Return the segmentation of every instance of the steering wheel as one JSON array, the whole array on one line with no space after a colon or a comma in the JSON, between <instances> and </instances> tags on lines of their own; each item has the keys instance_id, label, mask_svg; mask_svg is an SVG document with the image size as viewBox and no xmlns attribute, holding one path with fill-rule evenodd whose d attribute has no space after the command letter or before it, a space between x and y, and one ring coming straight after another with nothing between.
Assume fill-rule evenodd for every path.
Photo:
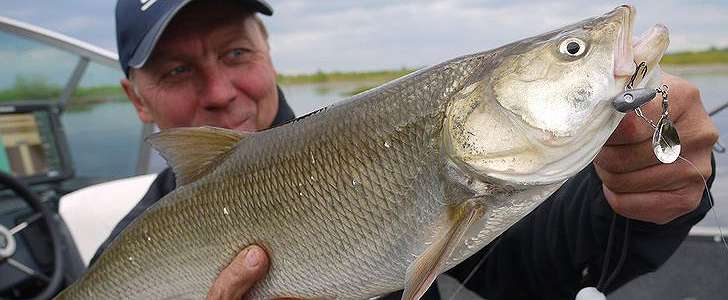
<instances>
[{"instance_id":1,"label":"steering wheel","mask_svg":"<svg viewBox=\"0 0 728 300\"><path fill-rule=\"evenodd\" d=\"M11 189L21 198L36 212L24 221L17 224L11 228L7 228L0 224L0 265L8 264L21 271L31 276L47 282L46 287L31 300L49 299L53 296L60 286L62 282L63 268L63 259L61 245L61 235L54 221L52 212L45 206L41 202L37 195L28 189L24 184L8 174L0 171L0 185ZM32 223L43 218L43 220L51 239L54 256L54 267L53 272L50 278L44 274L29 267L14 259L16 241L16 235Z\"/></svg>"}]
</instances>

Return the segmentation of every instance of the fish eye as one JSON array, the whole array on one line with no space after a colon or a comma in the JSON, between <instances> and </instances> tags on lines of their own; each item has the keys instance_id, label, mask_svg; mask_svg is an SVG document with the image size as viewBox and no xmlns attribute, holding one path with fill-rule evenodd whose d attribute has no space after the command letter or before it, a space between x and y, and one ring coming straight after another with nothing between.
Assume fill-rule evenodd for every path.
<instances>
[{"instance_id":1,"label":"fish eye","mask_svg":"<svg viewBox=\"0 0 728 300\"><path fill-rule=\"evenodd\" d=\"M562 41L559 47L559 52L568 56L572 57L576 57L580 56L585 53L586 49L586 44L583 40L576 38L569 38L563 41Z\"/></svg>"}]
</instances>

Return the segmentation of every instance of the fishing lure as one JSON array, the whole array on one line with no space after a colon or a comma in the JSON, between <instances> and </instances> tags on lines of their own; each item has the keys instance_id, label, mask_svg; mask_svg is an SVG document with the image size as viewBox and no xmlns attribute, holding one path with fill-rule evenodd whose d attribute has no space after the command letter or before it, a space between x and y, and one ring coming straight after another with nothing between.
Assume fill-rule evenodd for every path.
<instances>
[{"instance_id":1,"label":"fishing lure","mask_svg":"<svg viewBox=\"0 0 728 300\"><path fill-rule=\"evenodd\" d=\"M656 89L643 88L633 89L633 85L637 76L641 73L643 78L647 71L646 63L642 62L638 66L635 72L626 86L625 91L614 98L613 103L614 107L619 111L625 113L632 110L635 111L636 115L647 122L654 130L652 138L652 146L653 152L658 160L663 163L667 164L675 162L679 158L681 151L681 146L678 132L669 116L669 100L668 93L669 87L664 84L660 87ZM646 117L640 107L653 99L659 93L662 99L662 112L660 118L656 124L651 120Z\"/></svg>"}]
</instances>

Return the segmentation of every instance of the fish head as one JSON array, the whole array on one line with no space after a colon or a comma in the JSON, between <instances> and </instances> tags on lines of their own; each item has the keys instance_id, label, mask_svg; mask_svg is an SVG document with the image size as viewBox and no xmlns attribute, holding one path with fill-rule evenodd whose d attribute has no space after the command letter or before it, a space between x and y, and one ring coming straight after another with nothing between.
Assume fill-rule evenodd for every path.
<instances>
[{"instance_id":1,"label":"fish head","mask_svg":"<svg viewBox=\"0 0 728 300\"><path fill-rule=\"evenodd\" d=\"M648 76L635 78L635 85L656 87L659 83L659 69L657 65L668 45L668 32L666 26L656 25L638 41L632 41L635 12L633 6L620 6L607 14L589 19L546 33L510 44L494 50L492 64L487 72L461 91L457 100L451 102L447 114L448 145L451 157L462 165L488 177L504 180L517 184L536 185L563 182L591 162L624 115L613 108L612 99L625 89L636 69L636 60L647 62Z\"/></svg>"}]
</instances>

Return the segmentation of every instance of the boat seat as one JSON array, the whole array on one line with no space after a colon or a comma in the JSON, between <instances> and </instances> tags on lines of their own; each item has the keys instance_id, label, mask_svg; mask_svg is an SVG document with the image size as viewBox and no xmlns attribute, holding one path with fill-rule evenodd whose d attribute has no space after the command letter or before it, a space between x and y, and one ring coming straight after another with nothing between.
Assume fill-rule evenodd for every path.
<instances>
[{"instance_id":1,"label":"boat seat","mask_svg":"<svg viewBox=\"0 0 728 300\"><path fill-rule=\"evenodd\" d=\"M63 196L60 200L59 207L59 213L65 222L81 255L84 264L88 266L89 262L102 242L107 238L117 223L138 203L158 174L149 174L102 183L83 188Z\"/></svg>"}]
</instances>

